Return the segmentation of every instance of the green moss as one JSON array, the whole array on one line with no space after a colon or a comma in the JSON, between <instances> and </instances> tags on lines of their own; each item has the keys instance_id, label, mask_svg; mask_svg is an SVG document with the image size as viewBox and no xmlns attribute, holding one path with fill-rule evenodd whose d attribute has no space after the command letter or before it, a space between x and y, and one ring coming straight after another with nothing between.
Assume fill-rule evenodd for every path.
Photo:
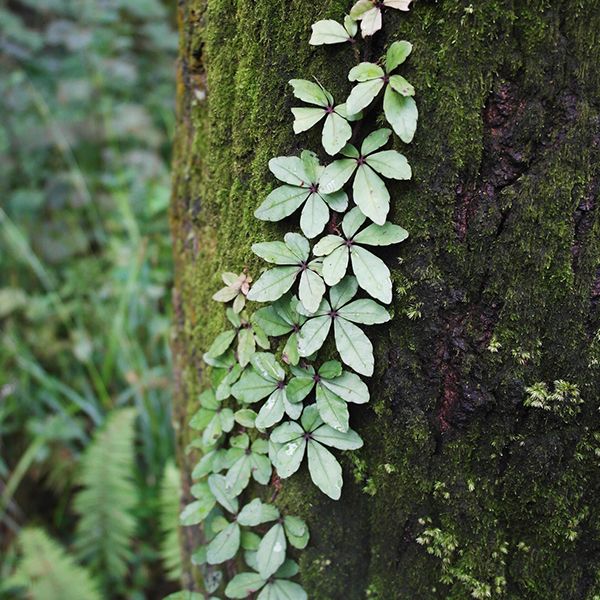
<instances>
[{"instance_id":1,"label":"green moss","mask_svg":"<svg viewBox=\"0 0 600 600\"><path fill-rule=\"evenodd\" d=\"M372 403L352 411L352 421L367 442L357 456L344 458L345 489L338 504L320 495L304 472L285 482L276 502L309 520L313 540L301 557L302 580L312 599L472 598L474 593L509 599L592 598L600 594L598 579L600 523L597 511L599 439L597 411L600 396L598 314L590 299L600 259L600 219L590 210L585 227L575 230L574 215L587 198L594 197L600 162L597 131L600 84L597 5L593 0L529 2L443 0L417 3L409 15L389 11L376 54L394 39L408 39L415 45L405 73L417 89L421 121L414 144L403 148L413 167L415 181L392 186L392 219L410 230L410 240L388 256L396 290L392 325L374 331L377 372L371 383ZM202 379L200 356L224 324L223 310L209 299L219 286L219 272L248 266L256 278L262 265L249 252L252 242L280 237L287 225L267 225L254 219L253 210L274 184L266 166L270 157L318 147L318 136L292 136L288 78L316 75L340 99L351 89L344 77L353 60L346 48L310 48L306 43L314 19L342 16L348 1L186 0L183 15L173 213L178 292L182 300L176 349L181 369L180 413L193 408ZM577 385L585 402L569 422L523 406L526 385L558 378ZM473 196L462 237L457 234L457 204ZM440 425L446 410L449 426Z\"/></svg>"}]
</instances>

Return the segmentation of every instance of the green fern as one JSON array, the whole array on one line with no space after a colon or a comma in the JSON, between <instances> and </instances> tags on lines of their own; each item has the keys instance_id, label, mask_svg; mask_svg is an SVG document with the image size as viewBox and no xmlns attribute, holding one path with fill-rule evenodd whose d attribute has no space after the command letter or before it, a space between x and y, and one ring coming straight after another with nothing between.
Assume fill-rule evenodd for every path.
<instances>
[{"instance_id":1,"label":"green fern","mask_svg":"<svg viewBox=\"0 0 600 600\"><path fill-rule=\"evenodd\" d=\"M93 572L102 577L104 583L123 580L128 570L128 563L132 557L131 541L137 524L132 511L137 502L137 490L132 478L134 467L134 423L135 413L133 409L124 409L112 413L103 428L99 430L82 458L79 482L84 488L76 496L74 506L80 517L76 531L75 547L81 560L89 565Z\"/></svg>"},{"instance_id":2,"label":"green fern","mask_svg":"<svg viewBox=\"0 0 600 600\"><path fill-rule=\"evenodd\" d=\"M28 599L33 600L100 600L101 597L94 581L86 569L75 562L60 545L51 539L42 529L36 528L24 529L19 536L19 544L21 549L22 557L15 572L8 583L12 587L24 588Z\"/></svg>"},{"instance_id":3,"label":"green fern","mask_svg":"<svg viewBox=\"0 0 600 600\"><path fill-rule=\"evenodd\" d=\"M181 561L178 532L181 488L179 471L173 463L169 462L165 467L160 496L160 520L163 537L161 548L161 556L168 579L176 581L181 578Z\"/></svg>"}]
</instances>

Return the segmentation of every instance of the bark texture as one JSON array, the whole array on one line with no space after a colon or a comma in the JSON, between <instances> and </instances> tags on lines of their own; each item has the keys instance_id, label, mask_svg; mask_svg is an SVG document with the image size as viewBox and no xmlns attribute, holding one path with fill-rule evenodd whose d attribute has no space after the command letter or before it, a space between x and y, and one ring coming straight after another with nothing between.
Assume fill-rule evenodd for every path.
<instances>
[{"instance_id":1,"label":"bark texture","mask_svg":"<svg viewBox=\"0 0 600 600\"><path fill-rule=\"evenodd\" d=\"M401 149L413 167L414 181L392 186L391 220L409 229L410 239L387 255L394 281L393 322L368 331L376 350L376 373L370 382L372 402L351 412L351 423L366 440L363 450L343 457L345 483L341 501L331 502L312 485L305 470L285 482L276 502L307 518L313 539L301 556L302 582L312 600L476 598L547 599L600 599L599 421L600 375L600 207L600 12L597 0L415 0L411 14L388 11L372 52L375 59L392 40L407 39L415 46L404 73L416 88L421 121L414 143ZM176 418L186 490L196 456L184 450L190 434L184 425L202 386L201 354L224 325L224 311L209 298L219 287L219 273L248 266L256 278L260 264L249 251L253 242L281 238L287 225L261 223L253 217L254 209L275 184L267 169L268 158L320 147L318 133L293 136L289 78L316 76L341 101L351 89L346 76L355 59L346 46L309 48L310 24L320 18L342 18L351 0L180 0L181 44L178 91L179 128L176 135L172 216L176 269L174 348L177 372ZM549 410L525 407L528 386L544 383L552 394L557 379L577 386L583 403L574 404L572 392L547 399ZM183 531L186 562L199 539L193 528ZM185 586L195 590L197 576L187 563Z\"/></svg>"}]
</instances>

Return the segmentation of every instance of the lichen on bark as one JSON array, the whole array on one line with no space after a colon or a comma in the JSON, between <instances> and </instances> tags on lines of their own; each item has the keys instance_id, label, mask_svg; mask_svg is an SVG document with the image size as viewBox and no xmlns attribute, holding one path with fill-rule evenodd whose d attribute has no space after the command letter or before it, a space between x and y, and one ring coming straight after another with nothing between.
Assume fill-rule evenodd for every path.
<instances>
[{"instance_id":1,"label":"lichen on bark","mask_svg":"<svg viewBox=\"0 0 600 600\"><path fill-rule=\"evenodd\" d=\"M372 404L354 411L350 419L367 443L354 459L345 457L345 487L340 502L330 501L309 485L306 472L285 482L277 503L308 519L313 540L302 556L302 582L311 598L326 600L487 597L519 599L591 599L600 595L600 525L598 509L600 433L598 409L600 394L600 221L598 214L600 119L600 15L595 1L419 0L411 13L387 12L383 36L372 50L374 58L395 39L409 39L414 45L407 76L419 91L420 126L412 146L403 148L413 168L414 181L393 186L391 220L410 230L410 240L387 255L395 287L394 320L374 336L377 371L371 382ZM293 136L289 78L316 75L341 102L351 88L345 77L354 60L346 48L312 49L307 43L311 23L320 18L340 18L351 4L345 1L181 0L180 11L181 39L172 213L176 275L175 361L178 381L176 409L182 467L188 479L195 456L184 451L189 438L186 422L202 386L201 354L223 324L222 310L209 301L223 270L259 269L249 249L253 242L281 237L286 228L257 221L252 212L275 184L267 169L268 158L318 146L317 134ZM570 420L524 405L527 386L561 379L577 385L584 403ZM184 532L186 561L198 540L193 532ZM191 589L196 579L188 562L185 586Z\"/></svg>"}]
</instances>

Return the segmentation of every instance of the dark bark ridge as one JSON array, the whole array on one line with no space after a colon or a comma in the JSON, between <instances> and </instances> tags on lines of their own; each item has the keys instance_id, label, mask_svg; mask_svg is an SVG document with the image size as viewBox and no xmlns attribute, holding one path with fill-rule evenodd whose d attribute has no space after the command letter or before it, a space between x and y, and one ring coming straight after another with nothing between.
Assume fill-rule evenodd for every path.
<instances>
[{"instance_id":1,"label":"dark bark ridge","mask_svg":"<svg viewBox=\"0 0 600 600\"><path fill-rule=\"evenodd\" d=\"M598 448L600 245L597 202L600 77L599 17L595 2L484 2L469 8L467 1L421 2L409 17L388 19L383 45L404 37L415 44L409 77L420 92L421 127L409 154L416 182L397 185L390 220L404 224L412 236L397 254L389 256L395 287L395 318L379 332L371 407L357 411L353 421L368 445L354 459L348 458L344 499L336 504L310 492L304 474L283 487L278 503L318 524L302 562L303 584L311 598L470 598L474 595L513 598L594 598L599 592ZM284 82L300 73L328 73L323 82L338 98L349 92L343 51L314 52L305 46L307 28L318 18L340 18L349 7L345 1L325 4L188 0L182 3L179 113L172 216L181 314L174 346L181 384L177 402L178 414L191 413L201 382L200 356L222 325L221 310L207 315L208 299L218 285L216 273L244 264L256 268L248 246L259 238L272 239L282 228L257 224L252 214L268 187L265 164L272 155L294 153L315 141L310 134L300 141L290 133L290 98ZM558 378L577 385L584 403L567 422L551 412L525 407L526 388L541 381L551 387ZM192 456L182 454L184 471L191 472Z\"/></svg>"}]
</instances>

